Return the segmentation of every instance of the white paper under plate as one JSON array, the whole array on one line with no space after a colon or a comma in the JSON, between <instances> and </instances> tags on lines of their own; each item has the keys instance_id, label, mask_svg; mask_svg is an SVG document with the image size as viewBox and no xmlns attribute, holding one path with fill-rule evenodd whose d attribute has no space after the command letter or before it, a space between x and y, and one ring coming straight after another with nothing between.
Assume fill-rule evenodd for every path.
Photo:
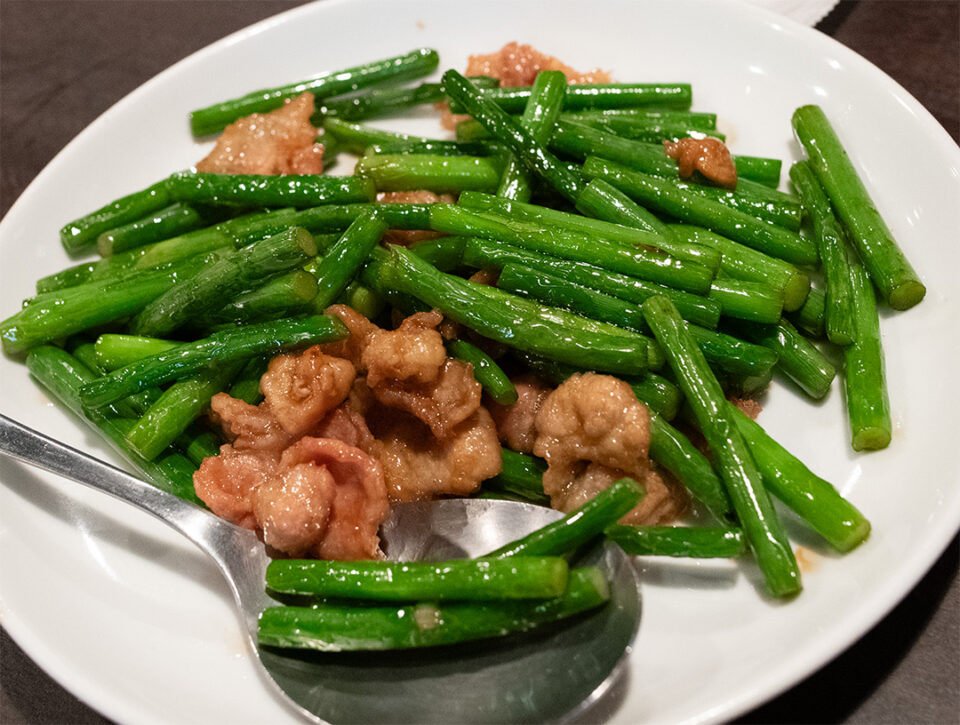
<instances>
[{"instance_id":1,"label":"white paper under plate","mask_svg":"<svg viewBox=\"0 0 960 725\"><path fill-rule=\"evenodd\" d=\"M716 0L552 2L547 23L542 2L489 2L469 15L462 4L390 0L328 1L290 12L225 39L168 70L120 102L79 136L35 180L0 225L0 309L10 315L33 290L33 280L70 264L57 242L57 229L65 222L197 161L208 147L188 137L187 112L211 102L422 46L438 48L444 66L463 68L468 53L490 51L515 38L533 44L578 68L611 68L620 80L693 82L696 110L717 111L737 153L798 159L789 117L799 104L820 103L834 122L891 227L928 286L928 297L918 308L882 319L895 429L890 449L860 456L851 452L839 386L817 405L777 383L761 420L769 432L850 497L874 523L871 539L851 555L839 558L790 520L794 542L806 548L805 591L794 602L772 602L760 593L752 565L644 563L644 617L631 664L627 691L610 716L611 722L715 722L731 718L798 682L865 632L913 586L953 536L960 521L956 366L960 345L956 272L960 265L956 234L960 226L960 152L941 127L912 97L869 63L820 33L752 6ZM120 723L283 723L293 718L264 688L246 650L224 585L199 553L144 515L71 484L0 461L0 618L12 636L45 670L81 699ZM16 360L0 359L0 411L83 449L113 459L106 447L46 397ZM441 135L432 112L380 126ZM668 29L679 22L685 30L682 50ZM909 152L890 153L908 142Z\"/></svg>"},{"instance_id":2,"label":"white paper under plate","mask_svg":"<svg viewBox=\"0 0 960 725\"><path fill-rule=\"evenodd\" d=\"M741 2L751 4L784 16L808 26L814 26L827 16L834 7L838 4L839 0L737 0Z\"/></svg>"}]
</instances>

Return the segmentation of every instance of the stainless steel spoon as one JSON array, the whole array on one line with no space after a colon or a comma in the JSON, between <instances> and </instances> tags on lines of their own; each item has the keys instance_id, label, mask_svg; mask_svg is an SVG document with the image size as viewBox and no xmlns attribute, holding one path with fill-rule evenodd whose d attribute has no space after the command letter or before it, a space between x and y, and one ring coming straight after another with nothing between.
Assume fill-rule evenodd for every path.
<instances>
[{"instance_id":1,"label":"stainless steel spoon","mask_svg":"<svg viewBox=\"0 0 960 725\"><path fill-rule=\"evenodd\" d=\"M612 585L611 603L599 611L563 625L517 637L425 650L347 654L287 653L257 646L257 620L262 609L276 603L264 592L265 572L269 559L255 534L218 518L198 506L183 501L116 468L0 415L0 453L97 489L154 514L195 543L214 560L228 581L247 632L249 644L263 666L264 678L275 694L301 715L313 721L340 723L501 723L568 720L577 717L599 701L623 673L640 618L638 579L629 559L616 547L607 543L584 555L585 562L600 565ZM558 512L528 504L480 499L453 499L394 506L380 533L385 552L391 560L434 560L483 554L559 518Z\"/></svg>"}]
</instances>

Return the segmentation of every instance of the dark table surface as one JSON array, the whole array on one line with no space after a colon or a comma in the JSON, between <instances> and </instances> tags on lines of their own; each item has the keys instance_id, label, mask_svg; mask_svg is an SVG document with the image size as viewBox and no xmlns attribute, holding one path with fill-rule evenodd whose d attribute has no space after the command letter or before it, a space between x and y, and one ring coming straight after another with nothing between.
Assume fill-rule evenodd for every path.
<instances>
[{"instance_id":1,"label":"dark table surface","mask_svg":"<svg viewBox=\"0 0 960 725\"><path fill-rule=\"evenodd\" d=\"M296 5L297 1L229 0L113 0L0 0L0 216L4 215L20 193L64 145L117 100L176 61L231 32ZM960 723L960 584L957 573L960 544L956 538L920 583L895 610L843 655L775 700L741 718L742 722ZM871 60L920 100L956 140L960 138L960 3L956 0L843 1L817 28ZM104 723L109 722L51 681L4 632L0 637L0 723Z\"/></svg>"}]
</instances>

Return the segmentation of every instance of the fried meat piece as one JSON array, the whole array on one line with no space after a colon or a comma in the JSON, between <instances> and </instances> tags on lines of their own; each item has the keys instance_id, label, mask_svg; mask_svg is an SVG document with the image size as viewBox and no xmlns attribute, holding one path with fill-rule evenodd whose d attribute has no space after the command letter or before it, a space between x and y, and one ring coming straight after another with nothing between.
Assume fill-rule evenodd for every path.
<instances>
[{"instance_id":1,"label":"fried meat piece","mask_svg":"<svg viewBox=\"0 0 960 725\"><path fill-rule=\"evenodd\" d=\"M351 394L351 398L332 411L315 427L310 432L311 436L319 438L329 438L336 439L367 452L371 450L373 437L367 425L364 414L365 407L358 405Z\"/></svg>"},{"instance_id":2,"label":"fried meat piece","mask_svg":"<svg viewBox=\"0 0 960 725\"><path fill-rule=\"evenodd\" d=\"M435 381L424 383L386 380L371 388L377 400L387 406L408 412L429 426L432 433L438 438L445 438L462 422L480 408L482 399L482 387L474 378L472 365L448 357L441 367L438 377Z\"/></svg>"},{"instance_id":3,"label":"fried meat piece","mask_svg":"<svg viewBox=\"0 0 960 725\"><path fill-rule=\"evenodd\" d=\"M211 402L211 418L222 425L231 441L218 456L206 459L194 478L198 494L219 515L247 527L262 530L267 545L294 556L310 555L325 558L368 558L377 554L377 530L386 513L388 498L399 501L473 493L484 480L500 472L500 445L492 418L481 405L481 390L470 365L448 357L438 327L443 317L435 311L410 315L394 330L383 330L345 306L333 306L327 310L344 321L351 333L348 339L275 358L261 380L264 403L254 406L220 393Z\"/></svg>"},{"instance_id":4,"label":"fried meat piece","mask_svg":"<svg viewBox=\"0 0 960 725\"><path fill-rule=\"evenodd\" d=\"M397 203L420 204L443 203L454 203L454 197L449 194L439 194L426 190L415 190L413 191L381 192L377 194L377 201L381 203ZM430 230L413 230L391 229L386 232L382 240L383 244L396 244L404 246L408 246L417 241L438 238L446 235Z\"/></svg>"},{"instance_id":5,"label":"fried meat piece","mask_svg":"<svg viewBox=\"0 0 960 725\"><path fill-rule=\"evenodd\" d=\"M278 459L283 450L296 438L286 431L272 414L268 405L255 406L234 398L225 393L218 393L211 398L211 420L221 426L235 449L242 451L257 451L269 453Z\"/></svg>"},{"instance_id":6,"label":"fried meat piece","mask_svg":"<svg viewBox=\"0 0 960 725\"><path fill-rule=\"evenodd\" d=\"M476 54L469 57L465 76L489 76L499 79L503 87L527 86L531 85L539 72L546 70L558 70L564 73L570 84L586 84L609 83L611 78L609 73L598 69L590 72L580 72L561 62L555 57L544 54L529 45L514 41L506 44L499 51L489 54Z\"/></svg>"},{"instance_id":7,"label":"fried meat piece","mask_svg":"<svg viewBox=\"0 0 960 725\"><path fill-rule=\"evenodd\" d=\"M550 463L586 460L627 471L645 470L649 443L649 414L645 406L639 402L628 384L612 376L587 373L573 375L548 396L536 417L537 436L533 451Z\"/></svg>"},{"instance_id":8,"label":"fried meat piece","mask_svg":"<svg viewBox=\"0 0 960 725\"><path fill-rule=\"evenodd\" d=\"M408 316L394 331L376 330L369 335L361 353L361 369L366 371L368 385L375 390L380 383L386 380L415 383L430 383L437 380L447 356L442 337L435 328L443 321L442 315L435 310Z\"/></svg>"},{"instance_id":9,"label":"fried meat piece","mask_svg":"<svg viewBox=\"0 0 960 725\"><path fill-rule=\"evenodd\" d=\"M440 495L468 495L476 491L482 481L499 473L501 469L500 447L493 420L482 406L441 439L434 436L427 426L412 416L402 411L380 408L367 418L376 439L372 451L383 467L388 495L391 501L408 501L434 498Z\"/></svg>"},{"instance_id":10,"label":"fried meat piece","mask_svg":"<svg viewBox=\"0 0 960 725\"><path fill-rule=\"evenodd\" d=\"M241 527L256 529L257 525L253 507L253 494L256 489L271 479L275 472L280 456L252 450L244 451L238 450L228 443L221 447L219 455L205 458L194 475L194 487L198 498L206 504L214 514Z\"/></svg>"},{"instance_id":11,"label":"fried meat piece","mask_svg":"<svg viewBox=\"0 0 960 725\"><path fill-rule=\"evenodd\" d=\"M554 57L542 53L531 46L514 41L506 44L500 50L490 54L476 54L469 57L467 66L464 76L487 76L499 79L502 87L531 86L538 73L543 70L558 70L564 73L570 84L587 84L608 83L612 81L609 72L598 70L582 73L571 68ZM445 128L453 130L459 121L470 118L467 114L451 114L448 103L436 104L444 111L440 122Z\"/></svg>"},{"instance_id":12,"label":"fried meat piece","mask_svg":"<svg viewBox=\"0 0 960 725\"><path fill-rule=\"evenodd\" d=\"M318 131L309 123L314 110L313 94L304 93L297 97L286 101L282 107L265 114L255 113L240 119L226 127L210 154L196 165L197 171L225 174L253 174L264 175L287 174L320 174L323 170L323 146L315 142Z\"/></svg>"},{"instance_id":13,"label":"fried meat piece","mask_svg":"<svg viewBox=\"0 0 960 725\"><path fill-rule=\"evenodd\" d=\"M321 346L315 345L302 352L278 355L270 361L267 371L261 378L260 387L271 413L285 431L293 435L301 435L317 424L333 409L342 403L350 392L356 373L353 365L347 360L325 354Z\"/></svg>"},{"instance_id":14,"label":"fried meat piece","mask_svg":"<svg viewBox=\"0 0 960 725\"><path fill-rule=\"evenodd\" d=\"M552 388L544 386L535 375L523 375L513 380L518 396L517 401L509 407L490 402L487 406L495 421L500 439L505 446L516 451L529 454L533 453L534 443L537 434L536 427L536 417L543 403L552 392Z\"/></svg>"},{"instance_id":15,"label":"fried meat piece","mask_svg":"<svg viewBox=\"0 0 960 725\"><path fill-rule=\"evenodd\" d=\"M436 436L443 437L480 407L482 389L473 376L472 367L447 357L442 337L436 329L444 319L438 311L416 313L404 319L396 330L382 330L348 308L334 305L327 311L341 317L352 333L347 339L323 346L328 353L341 355L353 361L358 371L366 375L365 384L372 396L385 405L411 413L428 425Z\"/></svg>"},{"instance_id":16,"label":"fried meat piece","mask_svg":"<svg viewBox=\"0 0 960 725\"><path fill-rule=\"evenodd\" d=\"M253 495L253 508L258 524L263 530L266 543L283 552L298 556L308 552L323 559L345 560L377 558L379 551L378 529L389 511L382 469L377 461L359 449L337 440L306 436L288 448L281 457L278 475L256 489Z\"/></svg>"},{"instance_id":17,"label":"fried meat piece","mask_svg":"<svg viewBox=\"0 0 960 725\"><path fill-rule=\"evenodd\" d=\"M730 397L729 401L752 420L756 420L762 411L762 405L757 401L753 399L747 398Z\"/></svg>"},{"instance_id":18,"label":"fried meat piece","mask_svg":"<svg viewBox=\"0 0 960 725\"><path fill-rule=\"evenodd\" d=\"M349 360L359 373L364 373L365 369L362 365L361 356L370 334L380 329L365 317L348 306L341 304L335 304L325 309L325 313L339 318L345 325L349 332L348 336L337 341L323 344L321 347L324 353Z\"/></svg>"},{"instance_id":19,"label":"fried meat piece","mask_svg":"<svg viewBox=\"0 0 960 725\"><path fill-rule=\"evenodd\" d=\"M566 513L572 511L590 500L617 480L628 475L644 485L646 493L640 503L620 519L620 523L636 525L652 525L673 521L685 511L688 501L685 491L676 481L666 481L655 471L647 469L641 477L635 472L631 473L592 462L576 461L569 464L551 465L543 478L544 491L551 497L551 507Z\"/></svg>"},{"instance_id":20,"label":"fried meat piece","mask_svg":"<svg viewBox=\"0 0 960 725\"><path fill-rule=\"evenodd\" d=\"M702 138L687 137L675 141L664 141L665 155L677 160L679 175L684 178L688 178L696 171L720 186L732 189L736 188L737 180L737 169L727 146L720 140L712 137Z\"/></svg>"},{"instance_id":21,"label":"fried meat piece","mask_svg":"<svg viewBox=\"0 0 960 725\"><path fill-rule=\"evenodd\" d=\"M544 491L550 496L552 507L565 512L575 509L620 478L630 477L647 486L647 494L641 502L621 519L622 523L639 524L662 523L678 516L685 508L686 497L681 487L672 482L668 483L650 468L648 457L650 430L648 410L638 400L628 384L611 376L589 373L573 375L546 398L537 414L535 423L537 436L532 451L548 461L548 469L543 478Z\"/></svg>"}]
</instances>

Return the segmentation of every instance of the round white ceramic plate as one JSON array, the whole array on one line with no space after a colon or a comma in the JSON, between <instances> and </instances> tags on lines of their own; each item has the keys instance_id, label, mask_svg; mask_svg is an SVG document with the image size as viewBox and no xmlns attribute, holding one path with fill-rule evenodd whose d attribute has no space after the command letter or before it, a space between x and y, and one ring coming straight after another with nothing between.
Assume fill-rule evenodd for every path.
<instances>
[{"instance_id":1,"label":"round white ceramic plate","mask_svg":"<svg viewBox=\"0 0 960 725\"><path fill-rule=\"evenodd\" d=\"M118 103L74 140L35 180L0 225L0 311L8 316L33 289L33 280L68 264L56 238L62 223L198 160L208 147L190 140L187 111L220 99L426 45L439 49L444 66L463 67L468 53L490 51L513 39L529 42L578 68L610 68L620 80L691 81L695 89L695 109L717 111L734 152L797 159L799 150L791 139L790 112L802 103L820 103L833 120L891 227L929 287L926 302L907 313L882 315L895 433L889 450L861 455L851 453L839 385L818 405L776 384L762 419L768 431L851 498L873 522L874 534L857 552L839 558L788 518L795 544L804 547L805 592L789 604L765 599L751 565L644 562L644 617L624 696L609 707L611 722L712 722L734 717L800 680L863 634L910 589L952 537L960 521L956 365L960 348L958 305L960 153L944 131L912 97L869 63L817 32L753 7L727 2L494 2L468 10L464 4L389 0L329 1L290 12L238 33L179 63ZM247 652L226 589L203 556L145 515L69 483L0 460L0 618L13 637L50 674L91 706L122 723L281 723L294 718L263 686ZM0 411L105 458L115 458L96 437L51 402L15 360L1 359ZM432 113L386 125L423 133L441 134Z\"/></svg>"}]
</instances>

